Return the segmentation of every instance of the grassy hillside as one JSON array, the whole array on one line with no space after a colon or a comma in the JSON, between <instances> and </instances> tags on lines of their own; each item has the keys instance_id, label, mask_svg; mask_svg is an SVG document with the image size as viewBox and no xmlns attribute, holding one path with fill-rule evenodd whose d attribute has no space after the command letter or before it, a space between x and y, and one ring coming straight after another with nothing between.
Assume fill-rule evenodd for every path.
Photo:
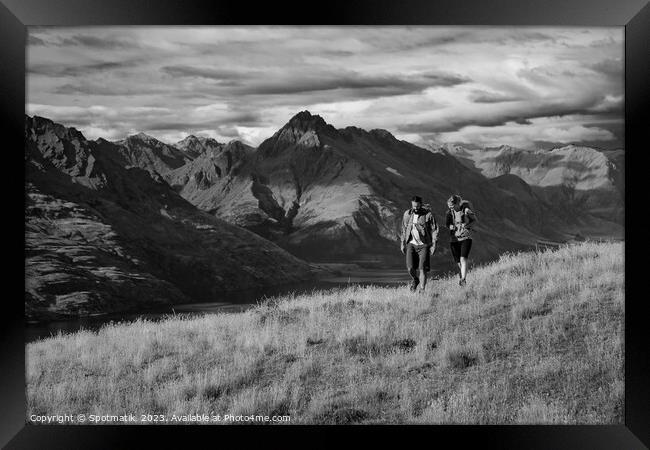
<instances>
[{"instance_id":1,"label":"grassy hillside","mask_svg":"<svg viewBox=\"0 0 650 450\"><path fill-rule=\"evenodd\" d=\"M293 423L559 423L622 424L624 416L623 326L624 322L623 243L585 243L545 252L503 255L498 261L470 272L466 288L459 287L455 278L430 281L425 294L410 293L407 288L353 287L336 291L281 298L239 314L209 315L194 319L174 318L158 323L139 321L131 324L107 326L95 333L87 331L55 337L27 345L27 372L28 414L80 413L101 414L289 414Z\"/></svg>"}]
</instances>

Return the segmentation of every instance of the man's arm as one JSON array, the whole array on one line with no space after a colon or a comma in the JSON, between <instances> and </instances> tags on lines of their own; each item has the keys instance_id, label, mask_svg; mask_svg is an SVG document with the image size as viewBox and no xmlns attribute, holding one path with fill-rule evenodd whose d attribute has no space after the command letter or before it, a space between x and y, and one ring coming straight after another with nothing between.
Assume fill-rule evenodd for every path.
<instances>
[{"instance_id":1,"label":"man's arm","mask_svg":"<svg viewBox=\"0 0 650 450\"><path fill-rule=\"evenodd\" d=\"M404 243L406 236L405 237L406 232L406 228L408 219L408 211L404 212L402 221L400 233L400 248L402 252L403 253L404 253L405 247L405 243Z\"/></svg>"}]
</instances>

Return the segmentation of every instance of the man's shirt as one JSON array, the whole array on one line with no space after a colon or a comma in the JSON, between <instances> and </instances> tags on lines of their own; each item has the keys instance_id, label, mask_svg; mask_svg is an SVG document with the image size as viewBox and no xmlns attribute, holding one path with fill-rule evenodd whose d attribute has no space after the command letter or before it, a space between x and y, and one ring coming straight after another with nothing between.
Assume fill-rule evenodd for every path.
<instances>
[{"instance_id":1,"label":"man's shirt","mask_svg":"<svg viewBox=\"0 0 650 450\"><path fill-rule=\"evenodd\" d=\"M416 226L419 216L416 212L413 215L413 221L411 229L411 238L409 242L415 245L424 245L420 237L420 234Z\"/></svg>"}]
</instances>

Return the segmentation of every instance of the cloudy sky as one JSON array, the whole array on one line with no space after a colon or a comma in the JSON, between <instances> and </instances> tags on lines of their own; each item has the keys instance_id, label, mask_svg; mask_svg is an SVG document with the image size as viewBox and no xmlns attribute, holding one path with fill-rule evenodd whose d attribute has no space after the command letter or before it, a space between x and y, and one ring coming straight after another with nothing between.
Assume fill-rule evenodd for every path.
<instances>
[{"instance_id":1,"label":"cloudy sky","mask_svg":"<svg viewBox=\"0 0 650 450\"><path fill-rule=\"evenodd\" d=\"M224 143L237 138L255 146L271 135L299 111L307 109L338 128L353 125L364 129L383 128L410 143L461 143L484 147L505 144L527 148L541 148L574 143L610 148L623 148L623 79L624 28L496 27L185 27L30 27L27 54L27 114L43 116L80 130L89 138L119 139L141 131L171 144L190 134L211 136Z\"/></svg>"}]
</instances>

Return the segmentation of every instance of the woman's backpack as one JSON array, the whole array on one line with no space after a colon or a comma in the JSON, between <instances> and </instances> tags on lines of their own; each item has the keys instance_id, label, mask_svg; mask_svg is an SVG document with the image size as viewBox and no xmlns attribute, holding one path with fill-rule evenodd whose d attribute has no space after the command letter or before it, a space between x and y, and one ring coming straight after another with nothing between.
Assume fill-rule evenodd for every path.
<instances>
[{"instance_id":1,"label":"woman's backpack","mask_svg":"<svg viewBox=\"0 0 650 450\"><path fill-rule=\"evenodd\" d=\"M476 220L476 215L474 211L471 206L470 202L467 200L463 200L460 205L461 206L462 216L462 222L466 224L470 224L475 222ZM465 213L466 209L470 209L472 213L471 216Z\"/></svg>"}]
</instances>

